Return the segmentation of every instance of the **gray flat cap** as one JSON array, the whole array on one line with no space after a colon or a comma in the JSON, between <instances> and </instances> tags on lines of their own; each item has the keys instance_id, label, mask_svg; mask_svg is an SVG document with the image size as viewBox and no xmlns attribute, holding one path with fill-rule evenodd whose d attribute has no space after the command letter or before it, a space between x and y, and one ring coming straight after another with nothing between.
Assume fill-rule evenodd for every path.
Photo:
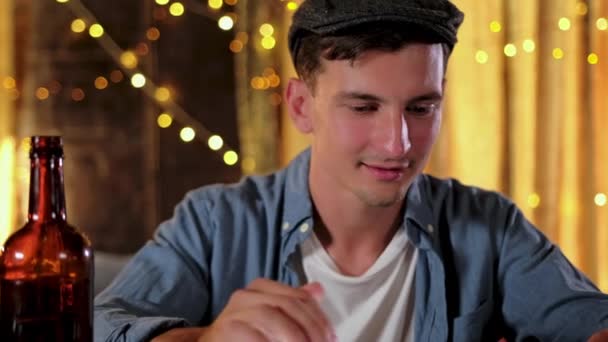
<instances>
[{"instance_id":1,"label":"gray flat cap","mask_svg":"<svg viewBox=\"0 0 608 342\"><path fill-rule=\"evenodd\" d=\"M441 39L452 49L457 41L457 31L464 18L464 14L453 4L448 0L305 0L294 14L292 25L289 32L288 39L289 49L293 59L299 48L301 38L311 33L322 35L336 34L343 30L353 28L361 24L376 23L403 23L435 33Z\"/></svg>"}]
</instances>

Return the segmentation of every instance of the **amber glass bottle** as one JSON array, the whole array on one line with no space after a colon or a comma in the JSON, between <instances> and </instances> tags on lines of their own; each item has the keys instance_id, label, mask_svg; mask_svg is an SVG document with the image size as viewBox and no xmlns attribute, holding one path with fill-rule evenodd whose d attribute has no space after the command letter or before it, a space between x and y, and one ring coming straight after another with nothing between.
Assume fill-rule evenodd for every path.
<instances>
[{"instance_id":1,"label":"amber glass bottle","mask_svg":"<svg viewBox=\"0 0 608 342\"><path fill-rule=\"evenodd\" d=\"M76 229L67 223L65 201L63 175L63 147L61 137L40 137L31 138L31 171L28 220L24 227L13 234L6 242L0 253L0 340L36 342L41 341L92 341L92 308L93 254L89 240Z\"/></svg>"}]
</instances>

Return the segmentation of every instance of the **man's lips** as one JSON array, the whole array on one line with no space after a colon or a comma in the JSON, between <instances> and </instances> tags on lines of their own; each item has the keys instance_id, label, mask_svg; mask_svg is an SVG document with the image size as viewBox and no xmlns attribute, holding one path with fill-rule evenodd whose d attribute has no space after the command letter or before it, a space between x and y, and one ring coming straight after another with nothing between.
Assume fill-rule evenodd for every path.
<instances>
[{"instance_id":1,"label":"man's lips","mask_svg":"<svg viewBox=\"0 0 608 342\"><path fill-rule=\"evenodd\" d=\"M399 180L403 175L405 171L409 166L409 164L388 165L378 164L370 164L362 163L363 167L371 173L373 177L379 180L384 181L392 181Z\"/></svg>"}]
</instances>

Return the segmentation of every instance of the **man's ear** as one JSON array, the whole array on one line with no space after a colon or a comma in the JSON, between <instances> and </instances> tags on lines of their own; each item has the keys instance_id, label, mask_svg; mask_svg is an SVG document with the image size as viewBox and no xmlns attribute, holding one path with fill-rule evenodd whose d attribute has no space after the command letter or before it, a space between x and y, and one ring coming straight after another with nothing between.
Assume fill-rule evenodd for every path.
<instances>
[{"instance_id":1,"label":"man's ear","mask_svg":"<svg viewBox=\"0 0 608 342\"><path fill-rule=\"evenodd\" d=\"M310 89L304 81L296 78L291 78L288 83L286 93L286 101L288 108L289 115L297 129L302 133L307 134L313 132L312 117L312 99L313 97Z\"/></svg>"}]
</instances>

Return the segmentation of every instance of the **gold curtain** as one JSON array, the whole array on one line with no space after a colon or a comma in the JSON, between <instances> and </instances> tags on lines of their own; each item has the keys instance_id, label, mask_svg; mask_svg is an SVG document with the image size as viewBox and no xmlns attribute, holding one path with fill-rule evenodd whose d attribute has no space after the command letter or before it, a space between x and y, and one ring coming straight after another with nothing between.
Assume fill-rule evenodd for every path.
<instances>
[{"instance_id":1,"label":"gold curtain","mask_svg":"<svg viewBox=\"0 0 608 342\"><path fill-rule=\"evenodd\" d=\"M608 70L608 32L604 26L608 17L608 2L604 0L577 1L573 0L452 0L467 14L449 68L442 130L427 171L442 177L454 177L465 183L503 192L517 203L529 219L558 244L567 256L604 290L608 292L608 206L605 202L608 191ZM281 159L283 166L306 145L307 140L283 124Z\"/></svg>"},{"instance_id":2,"label":"gold curtain","mask_svg":"<svg viewBox=\"0 0 608 342\"><path fill-rule=\"evenodd\" d=\"M13 0L4 0L0 2L0 80L2 84L0 91L0 244L3 243L15 226L14 173L16 141L15 137L13 96L15 96L14 71L13 59L14 47L13 43L14 39L13 30Z\"/></svg>"}]
</instances>

